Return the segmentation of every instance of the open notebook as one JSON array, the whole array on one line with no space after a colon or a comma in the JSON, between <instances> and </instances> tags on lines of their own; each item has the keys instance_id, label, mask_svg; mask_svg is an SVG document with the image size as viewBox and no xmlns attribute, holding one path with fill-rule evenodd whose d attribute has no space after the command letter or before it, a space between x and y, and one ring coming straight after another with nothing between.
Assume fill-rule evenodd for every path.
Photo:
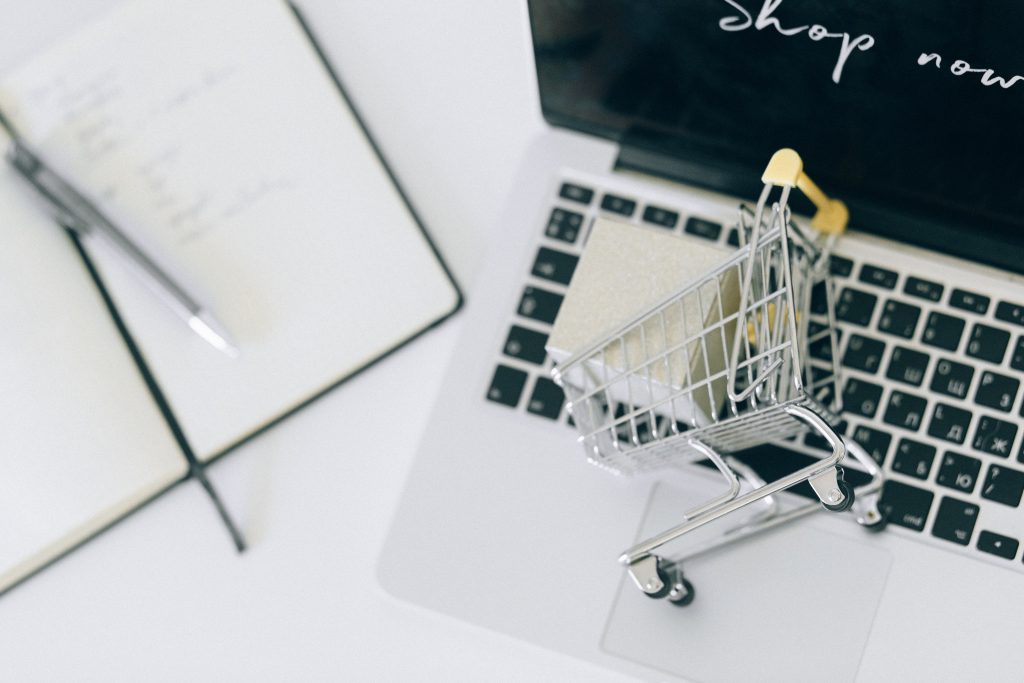
<instances>
[{"instance_id":1,"label":"open notebook","mask_svg":"<svg viewBox=\"0 0 1024 683\"><path fill-rule=\"evenodd\" d=\"M242 353L233 360L201 340L151 294L116 254L86 237L84 249L171 410L161 412L75 246L41 211L11 170L0 171L0 216L6 247L0 254L0 305L5 331L0 337L0 404L6 417L0 437L0 592L186 475L189 466L168 425L175 419L197 459L207 463L453 313L462 301L457 288L297 16L280 0L131 1L0 80L0 107L47 162L77 185L172 274L192 289L225 326Z\"/></svg>"}]
</instances>

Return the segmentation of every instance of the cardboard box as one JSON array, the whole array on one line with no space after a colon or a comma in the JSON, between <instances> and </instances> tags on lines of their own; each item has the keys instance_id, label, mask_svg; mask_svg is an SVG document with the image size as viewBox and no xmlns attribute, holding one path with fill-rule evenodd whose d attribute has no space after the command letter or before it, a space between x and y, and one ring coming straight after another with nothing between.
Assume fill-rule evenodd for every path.
<instances>
[{"instance_id":1,"label":"cardboard box","mask_svg":"<svg viewBox=\"0 0 1024 683\"><path fill-rule=\"evenodd\" d=\"M726 320L739 309L738 270L733 268L716 278L705 278L728 259L732 252L658 229L600 218L595 222L548 341L547 351L564 372L563 383L587 387L597 382L609 384L605 398L610 402L621 402L636 406L661 404L662 409L654 411L696 426L707 424L723 405L728 380L724 376L735 331L735 320ZM703 280L659 313L639 321L631 330L587 356L587 360L569 371L561 365L651 310L666 299ZM669 401L670 396L689 387L693 390Z\"/></svg>"}]
</instances>

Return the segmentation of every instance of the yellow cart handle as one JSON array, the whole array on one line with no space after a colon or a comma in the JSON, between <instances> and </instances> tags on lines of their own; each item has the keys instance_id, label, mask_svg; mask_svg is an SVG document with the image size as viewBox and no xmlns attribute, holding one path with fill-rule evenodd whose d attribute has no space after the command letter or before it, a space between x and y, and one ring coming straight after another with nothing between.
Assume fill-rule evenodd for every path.
<instances>
[{"instance_id":1,"label":"yellow cart handle","mask_svg":"<svg viewBox=\"0 0 1024 683\"><path fill-rule=\"evenodd\" d=\"M784 147L773 154L762 176L762 182L777 186L797 187L813 202L817 210L811 222L812 227L822 233L839 235L844 232L849 220L849 213L845 204L837 199L831 199L804 173L802 159L796 151Z\"/></svg>"}]
</instances>

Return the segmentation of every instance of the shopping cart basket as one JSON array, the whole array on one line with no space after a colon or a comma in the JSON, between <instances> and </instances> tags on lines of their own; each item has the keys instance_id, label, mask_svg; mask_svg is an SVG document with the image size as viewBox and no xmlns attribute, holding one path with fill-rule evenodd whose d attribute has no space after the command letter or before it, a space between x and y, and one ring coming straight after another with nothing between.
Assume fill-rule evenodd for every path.
<instances>
[{"instance_id":1,"label":"shopping cart basket","mask_svg":"<svg viewBox=\"0 0 1024 683\"><path fill-rule=\"evenodd\" d=\"M858 522L877 529L885 522L876 507L883 476L868 455L835 432L841 401L833 293L828 265L831 248L849 219L845 205L825 195L804 173L799 155L787 148L774 154L762 178L764 187L755 209L740 209L741 247L722 264L553 369L553 378L566 392L569 408L590 461L615 472L627 474L708 459L725 479L726 491L687 513L679 525L626 551L620 559L639 588L651 597L664 597L683 605L693 599L692 587L682 576L679 559L673 562L653 554L655 549L714 520L806 480L824 507L834 512L851 509L859 492ZM772 482L765 482L726 454L793 437L811 429L830 445L832 453ZM702 553L796 518L818 507L816 502L784 513L771 506L698 551ZM787 201L796 186L818 207L809 230L793 221ZM849 450L872 477L857 493L846 482L839 464ZM827 353L811 354L811 345L825 345Z\"/></svg>"}]
</instances>

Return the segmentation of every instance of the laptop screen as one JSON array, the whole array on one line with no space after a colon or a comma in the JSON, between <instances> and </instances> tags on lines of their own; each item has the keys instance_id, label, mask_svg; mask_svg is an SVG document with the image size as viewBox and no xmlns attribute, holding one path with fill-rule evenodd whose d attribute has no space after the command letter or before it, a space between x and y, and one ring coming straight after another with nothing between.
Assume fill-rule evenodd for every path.
<instances>
[{"instance_id":1,"label":"laptop screen","mask_svg":"<svg viewBox=\"0 0 1024 683\"><path fill-rule=\"evenodd\" d=\"M529 0L542 108L550 123L612 139L653 159L680 161L676 177L724 191L751 193L767 159L778 147L791 146L802 154L808 172L825 190L850 202L854 227L1020 270L1024 257L1024 69L1024 2L957 0L896 3L877 0Z\"/></svg>"}]
</instances>

